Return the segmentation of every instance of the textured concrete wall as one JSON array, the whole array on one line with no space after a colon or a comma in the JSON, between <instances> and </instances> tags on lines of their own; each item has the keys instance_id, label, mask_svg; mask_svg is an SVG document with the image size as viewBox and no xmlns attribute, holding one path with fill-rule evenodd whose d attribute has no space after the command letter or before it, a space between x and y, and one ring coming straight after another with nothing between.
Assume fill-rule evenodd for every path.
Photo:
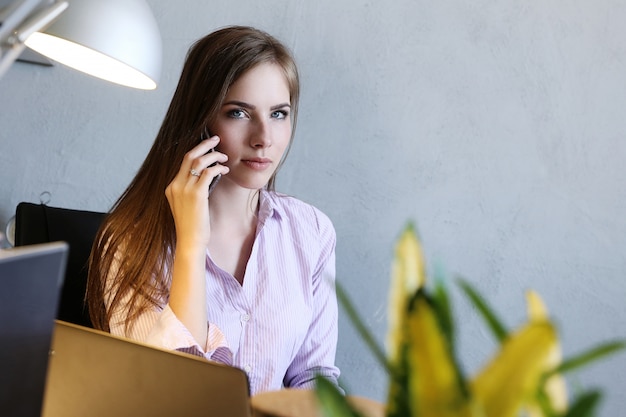
<instances>
[{"instance_id":1,"label":"textured concrete wall","mask_svg":"<svg viewBox=\"0 0 626 417\"><path fill-rule=\"evenodd\" d=\"M393 243L408 219L417 223L431 270L438 264L452 277L461 274L486 294L512 327L525 317L524 290L532 286L542 295L559 325L566 356L613 337L625 337L626 309L626 187L624 183L626 83L626 3L614 0L582 1L458 1L269 1L211 2L150 0L164 39L164 73L158 90L144 93L107 84L55 65L54 69L16 63L0 82L0 225L10 218L18 201L38 201L40 192L51 192L51 205L106 211L131 179L151 144L173 91L187 47L195 38L226 24L250 24L270 31L294 49L302 72L303 92L297 140L279 181L279 188L321 207L333 220L338 233L338 278L349 291L370 328L382 342L385 336L389 264ZM348 391L378 399L385 398L386 378L343 315L338 359ZM617 416L626 408L626 353L572 376L572 385L599 386L608 391L600 415ZM479 318L455 289L462 363L467 373L474 374L492 352L495 345Z\"/></svg>"}]
</instances>

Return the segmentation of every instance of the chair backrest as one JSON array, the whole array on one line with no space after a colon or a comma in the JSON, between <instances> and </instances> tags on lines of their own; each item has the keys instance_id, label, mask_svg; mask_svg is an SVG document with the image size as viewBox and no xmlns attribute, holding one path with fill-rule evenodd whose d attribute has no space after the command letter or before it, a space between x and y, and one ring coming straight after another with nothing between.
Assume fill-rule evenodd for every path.
<instances>
[{"instance_id":1,"label":"chair backrest","mask_svg":"<svg viewBox=\"0 0 626 417\"><path fill-rule=\"evenodd\" d=\"M88 327L93 327L84 300L87 282L88 261L94 239L106 213L51 207L46 205L23 202L18 204L16 211L15 224L15 244L18 246L57 241L66 241L69 246L69 254L65 278L57 315L57 319Z\"/></svg>"}]
</instances>

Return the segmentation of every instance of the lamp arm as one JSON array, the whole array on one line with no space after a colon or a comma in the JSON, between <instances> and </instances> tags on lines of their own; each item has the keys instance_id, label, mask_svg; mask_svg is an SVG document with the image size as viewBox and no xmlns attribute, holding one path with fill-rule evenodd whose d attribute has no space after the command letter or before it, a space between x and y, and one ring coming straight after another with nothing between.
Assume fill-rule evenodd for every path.
<instances>
[{"instance_id":1,"label":"lamp arm","mask_svg":"<svg viewBox=\"0 0 626 417\"><path fill-rule=\"evenodd\" d=\"M15 29L22 22L38 7L42 4L42 0L17 0L0 10L0 44L4 44L6 42L7 38L11 36Z\"/></svg>"},{"instance_id":2,"label":"lamp arm","mask_svg":"<svg viewBox=\"0 0 626 417\"><path fill-rule=\"evenodd\" d=\"M55 20L68 6L68 1L61 1L45 7L30 16L15 30L14 35L17 42L24 43L28 37L34 33L43 29Z\"/></svg>"},{"instance_id":3,"label":"lamp arm","mask_svg":"<svg viewBox=\"0 0 626 417\"><path fill-rule=\"evenodd\" d=\"M68 7L68 1L61 1L22 0L11 3L9 6L0 10L0 78L20 55L23 51L25 47L24 42L31 34L44 28L48 25Z\"/></svg>"}]
</instances>

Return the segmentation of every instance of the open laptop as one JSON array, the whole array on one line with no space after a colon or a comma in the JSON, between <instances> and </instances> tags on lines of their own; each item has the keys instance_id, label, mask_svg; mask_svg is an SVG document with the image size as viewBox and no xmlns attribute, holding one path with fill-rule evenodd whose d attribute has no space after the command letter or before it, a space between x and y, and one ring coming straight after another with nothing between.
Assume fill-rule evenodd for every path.
<instances>
[{"instance_id":1,"label":"open laptop","mask_svg":"<svg viewBox=\"0 0 626 417\"><path fill-rule=\"evenodd\" d=\"M20 247L8 250L0 250L0 415L15 417L38 417L41 412L49 353L59 297L64 277L69 245L60 242Z\"/></svg>"},{"instance_id":2,"label":"open laptop","mask_svg":"<svg viewBox=\"0 0 626 417\"><path fill-rule=\"evenodd\" d=\"M247 417L251 415L248 380L246 374L240 369L207 361L201 358L183 353L163 350L106 333L61 321L56 321L43 412L43 417L136 417L140 416L161 417L197 417L202 416Z\"/></svg>"}]
</instances>

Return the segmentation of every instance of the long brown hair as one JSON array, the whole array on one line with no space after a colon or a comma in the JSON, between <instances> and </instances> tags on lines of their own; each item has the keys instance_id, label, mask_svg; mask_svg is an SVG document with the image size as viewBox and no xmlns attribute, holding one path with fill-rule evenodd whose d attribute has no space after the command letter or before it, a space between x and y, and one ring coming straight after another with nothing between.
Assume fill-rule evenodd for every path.
<instances>
[{"instance_id":1,"label":"long brown hair","mask_svg":"<svg viewBox=\"0 0 626 417\"><path fill-rule=\"evenodd\" d=\"M167 275L172 263L176 239L174 223L164 190L177 174L185 154L198 143L203 131L213 123L231 85L248 70L261 63L276 63L283 69L291 96L292 138L295 131L299 93L299 78L294 60L287 48L267 33L250 27L233 26L218 30L195 42L189 49L177 88L152 147L133 180L114 205L98 233L92 249L86 298L92 322L95 328L108 331L112 313L121 303L124 297L130 294L129 304L124 322L127 330L134 319L148 308L162 304L168 298L170 281ZM275 173L267 185L267 189L275 189ZM105 298L110 302L109 307L105 307Z\"/></svg>"}]
</instances>

